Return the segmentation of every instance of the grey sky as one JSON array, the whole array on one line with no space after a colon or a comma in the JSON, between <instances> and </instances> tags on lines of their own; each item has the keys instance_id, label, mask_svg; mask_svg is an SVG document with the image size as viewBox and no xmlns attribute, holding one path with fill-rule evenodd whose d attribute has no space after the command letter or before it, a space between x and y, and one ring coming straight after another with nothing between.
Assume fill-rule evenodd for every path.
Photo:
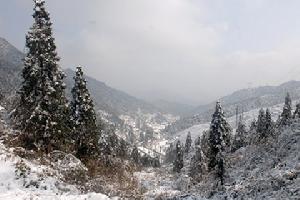
<instances>
[{"instance_id":1,"label":"grey sky","mask_svg":"<svg viewBox=\"0 0 300 200\"><path fill-rule=\"evenodd\" d=\"M111 86L125 91L135 96L150 99L164 99L186 103L201 104L214 100L235 90L251 86L278 84L288 80L300 78L300 1L294 0L145 0L47 0L47 7L51 15L55 35L62 66L66 68L73 68L79 64L84 66L87 74L107 83ZM1 0L0 15L0 34L22 50L24 47L25 35L32 22L32 0Z\"/></svg>"}]
</instances>

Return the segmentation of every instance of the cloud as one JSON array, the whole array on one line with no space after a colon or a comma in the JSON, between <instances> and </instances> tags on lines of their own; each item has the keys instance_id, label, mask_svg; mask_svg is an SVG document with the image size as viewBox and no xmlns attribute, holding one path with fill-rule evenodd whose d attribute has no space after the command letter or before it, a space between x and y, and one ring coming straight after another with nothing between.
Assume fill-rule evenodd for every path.
<instances>
[{"instance_id":1,"label":"cloud","mask_svg":"<svg viewBox=\"0 0 300 200\"><path fill-rule=\"evenodd\" d=\"M298 53L300 49L300 25L298 9L300 2L295 0L287 2L276 0L257 0L253 1L239 0L217 1L191 0L90 0L84 2L80 0L52 0L47 2L47 7L51 14L51 18L54 23L54 31L58 47L59 54L62 58L61 64L65 67L74 67L79 64L84 66L87 74L136 96L151 99L161 98L176 101L199 104L214 100L235 90L247 87L251 81L254 86L270 84L277 84L290 79L299 79L298 67L300 63ZM30 16L32 3L28 1L13 0L6 4L10 5L7 13L0 12L0 20L10 16L13 11L19 15L13 19L21 24L30 24L32 20ZM5 27L4 33L9 37L14 32L13 38L17 41L24 38L24 34L28 29L23 28L17 31L4 23L0 28Z\"/></svg>"},{"instance_id":2,"label":"cloud","mask_svg":"<svg viewBox=\"0 0 300 200\"><path fill-rule=\"evenodd\" d=\"M167 0L163 1L155 0L150 1L130 0L126 0L120 1L112 0L110 1L94 1L85 7L89 12L83 11L85 20L80 19L79 23L86 21L93 22L86 25L82 24L82 28L75 34L77 37L68 40L77 40L77 47L72 48L68 47L62 47L64 54L70 54L65 59L65 64L76 60L80 63L86 65L89 73L107 82L115 87L123 89L139 96L150 96L147 91L168 91L164 93L181 93L180 90L190 91L186 96L195 94L195 87L199 82L202 72L199 71L202 67L211 65L214 61L213 54L220 42L220 35L227 28L225 23L211 25L202 20L204 12L200 6L196 6L192 1L174 0ZM79 58L74 55L74 49L79 49ZM65 35L61 42L67 41L69 36ZM163 96L161 97L153 95L153 98L166 98Z\"/></svg>"}]
</instances>

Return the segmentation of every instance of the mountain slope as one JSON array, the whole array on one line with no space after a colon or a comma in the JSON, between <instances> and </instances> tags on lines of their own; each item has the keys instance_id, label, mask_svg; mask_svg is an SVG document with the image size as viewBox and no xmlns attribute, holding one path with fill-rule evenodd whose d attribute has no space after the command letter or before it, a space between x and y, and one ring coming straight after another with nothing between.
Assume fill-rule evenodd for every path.
<instances>
[{"instance_id":1,"label":"mountain slope","mask_svg":"<svg viewBox=\"0 0 300 200\"><path fill-rule=\"evenodd\" d=\"M154 106L142 100L138 99L123 92L112 88L108 86L104 83L90 77L86 76L90 90L97 108L114 115L127 114L131 114L137 112L139 109L144 112L149 113L153 113L159 110ZM5 95L9 95L15 92L20 85L21 81L21 71L23 67L23 62L24 54L17 49L7 41L0 37L0 91ZM74 71L67 69L65 72L67 76L65 80L68 90L67 92L70 96L70 89L73 85L73 81Z\"/></svg>"},{"instance_id":2,"label":"mountain slope","mask_svg":"<svg viewBox=\"0 0 300 200\"><path fill-rule=\"evenodd\" d=\"M292 100L300 99L300 81L290 81L277 86L267 86L240 90L235 92L230 95L221 98L220 101L221 102L227 117L235 115L237 106L239 113L244 112L263 107L269 107L283 102L287 92L289 92L291 96ZM206 105L200 106L192 111L189 117L185 117L179 120L166 128L166 132L173 133L179 132L195 125L203 123L210 121L211 117L211 113L213 113L215 106L215 102Z\"/></svg>"},{"instance_id":3,"label":"mountain slope","mask_svg":"<svg viewBox=\"0 0 300 200\"><path fill-rule=\"evenodd\" d=\"M22 52L21 52L4 39L0 37L0 93L1 91L3 95L8 95L15 91L19 86L21 82L20 75L21 69L22 71L23 64L22 60L24 56Z\"/></svg>"},{"instance_id":4,"label":"mountain slope","mask_svg":"<svg viewBox=\"0 0 300 200\"><path fill-rule=\"evenodd\" d=\"M108 86L104 83L93 78L86 76L86 79L88 83L88 86L92 95L97 108L107 111L107 112L119 115L122 114L131 114L136 113L140 108L143 112L152 113L158 110L152 105L144 101L131 96L126 93ZM66 69L65 72L67 76L65 82L69 91L73 84L73 79L75 72L70 69Z\"/></svg>"}]
</instances>

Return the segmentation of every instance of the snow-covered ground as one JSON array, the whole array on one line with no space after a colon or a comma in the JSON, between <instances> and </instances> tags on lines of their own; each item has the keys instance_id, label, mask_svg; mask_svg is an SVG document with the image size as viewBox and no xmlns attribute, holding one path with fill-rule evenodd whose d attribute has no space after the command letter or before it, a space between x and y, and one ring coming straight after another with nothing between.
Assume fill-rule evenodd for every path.
<instances>
[{"instance_id":1,"label":"snow-covered ground","mask_svg":"<svg viewBox=\"0 0 300 200\"><path fill-rule=\"evenodd\" d=\"M180 174L174 174L172 171L172 165L164 165L160 168L146 168L139 172L135 172L134 175L138 182L143 195L143 199L147 200L178 196L177 199L181 199L190 200L194 199L203 200L208 199L209 193L214 193L213 200L222 199L225 195L228 199L232 199L236 196L246 199L300 199L300 171L299 142L300 124L298 123L283 133L275 144L267 148L266 146L260 147L253 145L242 148L233 154L229 155L231 164L227 170L227 176L225 188L222 192L216 191L213 176L207 175L202 182L196 184L191 184L190 179L187 174L189 167L189 159L185 159L185 166ZM56 174L57 172L51 168L22 158L14 154L13 149L6 148L0 140L0 200L37 200L41 199L46 200L109 200L110 198L105 195L98 193L91 193L83 194L73 185L69 185L62 182ZM191 132L193 140L205 130L209 130L209 123L197 125L176 134L170 141L176 140L177 137L184 142L188 132ZM255 109L243 114L243 119L248 126L257 117L259 109ZM279 104L269 108L272 114L273 120L276 120L282 111L283 104ZM21 160L30 168L30 172L24 177L19 175L18 164ZM153 149L164 148L167 144L168 140L163 140L153 145ZM234 129L236 122L236 117L232 117L227 120ZM151 154L151 150L139 146L141 151ZM130 118L129 122L134 122Z\"/></svg>"},{"instance_id":2,"label":"snow-covered ground","mask_svg":"<svg viewBox=\"0 0 300 200\"><path fill-rule=\"evenodd\" d=\"M58 171L47 165L42 165L35 161L22 158L13 153L15 149L6 147L3 143L2 137L6 134L10 134L14 131L10 129L2 130L6 127L5 120L1 120L0 123L1 127L0 132L0 199L3 200L110 200L110 198L103 194L99 193L88 193L84 194L73 185L68 185L60 180ZM5 112L4 108L0 106L0 111Z\"/></svg>"},{"instance_id":3,"label":"snow-covered ground","mask_svg":"<svg viewBox=\"0 0 300 200\"><path fill-rule=\"evenodd\" d=\"M168 199L165 197L174 197L172 199L201 200L210 199L216 200L223 199L270 199L274 200L281 199L300 199L300 126L300 121L295 121L291 127L287 127L276 139L270 137L270 141L261 145L249 145L240 149L233 153L228 153L228 165L226 171L225 185L221 190L216 184L216 180L213 174L209 173L204 174L200 182L192 182L188 175L190 159L186 158L184 162L184 167L179 175L172 172L172 165L168 166L164 165L159 169L152 169L144 170L135 174L141 186L145 191L144 195L145 199ZM209 128L209 123L195 126L183 132L177 134L186 134L180 137L184 141L187 133L189 130L194 138ZM259 109L255 109L248 112L244 113L244 121L248 124L257 117ZM279 104L269 108L272 113L273 119L276 120L278 116L282 111L283 104ZM227 119L235 129L235 117Z\"/></svg>"},{"instance_id":4,"label":"snow-covered ground","mask_svg":"<svg viewBox=\"0 0 300 200\"><path fill-rule=\"evenodd\" d=\"M167 166L163 166L160 168L155 169L153 168L149 168L144 170L140 172L135 172L135 176L139 182L140 188L140 190L145 191L144 195L143 193L143 199L148 200L154 199L159 196L165 195L166 196L175 196L181 192L175 188L174 185L174 180L177 178L170 172L170 168Z\"/></svg>"},{"instance_id":5,"label":"snow-covered ground","mask_svg":"<svg viewBox=\"0 0 300 200\"><path fill-rule=\"evenodd\" d=\"M180 118L169 114L153 113L155 114L147 113L143 113L140 111L137 112L135 117L127 115L120 115L119 117L124 123L125 129L116 130L116 134L121 138L126 139L126 134L127 129L131 130L137 140L136 144L142 152L150 152L150 155L155 155L151 152L155 152L161 154L165 153L168 141L164 136L162 132L166 127L174 122ZM148 129L151 132L153 132L153 138L152 138L146 142L138 142L141 134L145 135Z\"/></svg>"},{"instance_id":6,"label":"snow-covered ground","mask_svg":"<svg viewBox=\"0 0 300 200\"><path fill-rule=\"evenodd\" d=\"M75 186L71 185L67 185L59 180L54 176L49 176L45 174L50 174L55 173L53 170L46 166L40 165L21 158L17 156L13 153L13 149L7 149L0 140L0 200L37 200L41 199L46 200L53 200L57 199L66 200L109 200L108 196L98 193L94 193L82 194ZM16 167L23 160L24 166L28 166L28 171L24 172L24 176L19 174L21 173L20 168Z\"/></svg>"}]
</instances>

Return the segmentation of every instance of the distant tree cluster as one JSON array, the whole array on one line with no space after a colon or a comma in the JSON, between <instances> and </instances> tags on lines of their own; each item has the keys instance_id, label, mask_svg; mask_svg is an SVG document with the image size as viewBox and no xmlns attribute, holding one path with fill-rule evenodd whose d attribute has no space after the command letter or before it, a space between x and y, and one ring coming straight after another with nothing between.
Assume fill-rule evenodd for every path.
<instances>
[{"instance_id":1,"label":"distant tree cluster","mask_svg":"<svg viewBox=\"0 0 300 200\"><path fill-rule=\"evenodd\" d=\"M232 129L226 120L224 113L221 106L220 102L216 103L215 111L212 116L212 119L209 130L204 132L201 137L195 138L194 147L191 146L192 141L190 131L187 135L185 146L183 148L181 143L178 140L175 147L172 143L166 153L166 162L173 162L173 171L179 173L183 167L183 159L188 157L184 157L182 153L189 154L191 149L194 148L194 153L191 157L189 175L195 180L199 181L204 173L214 173L217 179L222 185L225 183L228 154L248 145L259 145L264 144L271 138L275 138L279 128L291 125L293 119L300 118L300 104L297 104L294 112L292 112L292 107L290 95L287 93L284 106L281 114L276 123L272 118L272 114L269 109L260 109L256 120L252 121L248 130L241 114L238 119L237 128L234 135L232 133Z\"/></svg>"},{"instance_id":2,"label":"distant tree cluster","mask_svg":"<svg viewBox=\"0 0 300 200\"><path fill-rule=\"evenodd\" d=\"M138 165L138 166L149 167L154 167L156 168L161 166L159 157L152 157L147 154L140 152L137 146L134 146L134 147L131 152L131 157L132 161Z\"/></svg>"}]
</instances>

